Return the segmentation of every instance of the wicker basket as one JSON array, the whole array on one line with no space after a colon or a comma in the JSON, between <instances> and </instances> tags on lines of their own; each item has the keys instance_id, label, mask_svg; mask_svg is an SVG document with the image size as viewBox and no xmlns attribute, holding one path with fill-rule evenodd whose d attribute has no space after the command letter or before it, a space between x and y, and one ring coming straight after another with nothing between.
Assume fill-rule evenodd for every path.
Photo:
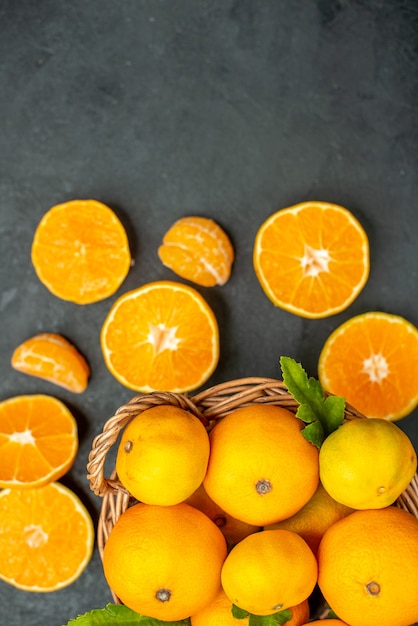
<instances>
[{"instance_id":1,"label":"wicker basket","mask_svg":"<svg viewBox=\"0 0 418 626\"><path fill-rule=\"evenodd\" d=\"M199 418L209 431L220 420L237 408L257 403L277 405L296 413L299 406L282 381L269 378L252 377L235 380L214 386L193 396L168 392L155 392L145 395L137 395L118 409L113 417L106 422L101 433L94 438L87 467L91 490L97 495L103 498L97 532L98 549L102 559L104 546L114 525L120 516L135 500L118 480L114 468L110 472L109 478L105 478L105 462L110 449L117 441L120 433L131 419L143 411L156 405L172 405L188 410ZM396 501L395 505L411 513L418 518L418 476L415 475L409 486ZM353 407L346 403L344 420L367 419ZM115 603L119 601L111 589Z\"/></svg>"}]
</instances>

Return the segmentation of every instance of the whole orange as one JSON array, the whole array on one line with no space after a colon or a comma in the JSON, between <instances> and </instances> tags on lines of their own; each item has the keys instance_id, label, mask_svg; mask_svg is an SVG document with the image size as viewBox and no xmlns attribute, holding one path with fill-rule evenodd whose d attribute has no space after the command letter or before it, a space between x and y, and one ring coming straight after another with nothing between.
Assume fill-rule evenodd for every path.
<instances>
[{"instance_id":1,"label":"whole orange","mask_svg":"<svg viewBox=\"0 0 418 626\"><path fill-rule=\"evenodd\" d=\"M199 611L214 599L220 588L221 569L227 553L226 542L221 532L211 520L200 511L184 503L170 506L150 505L139 503L126 510L116 522L104 547L103 564L105 577L110 587L125 605L143 615L167 621L182 620Z\"/></svg>"},{"instance_id":2,"label":"whole orange","mask_svg":"<svg viewBox=\"0 0 418 626\"><path fill-rule=\"evenodd\" d=\"M320 478L324 487L335 500L355 509L384 508L392 504L407 487L415 474L417 466L417 456L410 438L394 423L378 418L348 420L329 435L322 444L319 456Z\"/></svg>"},{"instance_id":3,"label":"whole orange","mask_svg":"<svg viewBox=\"0 0 418 626\"><path fill-rule=\"evenodd\" d=\"M223 565L221 577L222 586L229 599L237 606L244 610L257 615L268 615L299 604L309 597L317 583L317 562L306 542L294 532L285 530L267 530L247 536L230 551Z\"/></svg>"},{"instance_id":4,"label":"whole orange","mask_svg":"<svg viewBox=\"0 0 418 626\"><path fill-rule=\"evenodd\" d=\"M319 576L318 581L319 587L327 603L340 618L352 626L409 626L418 620L418 521L412 514L393 506L382 509L377 509L357 511L332 525L326 532L320 544L318 552Z\"/></svg>"},{"instance_id":5,"label":"whole orange","mask_svg":"<svg viewBox=\"0 0 418 626\"><path fill-rule=\"evenodd\" d=\"M271 525L265 527L265 529L285 529L294 531L302 537L308 544L312 551L316 554L320 541L326 530L334 523L355 510L342 504L333 499L324 488L320 482L317 489L309 501L294 515L286 519Z\"/></svg>"},{"instance_id":6,"label":"whole orange","mask_svg":"<svg viewBox=\"0 0 418 626\"><path fill-rule=\"evenodd\" d=\"M149 504L172 505L183 501L193 493L202 482L206 472L209 455L209 436L202 422L192 413L171 405L157 405L137 415L125 428L118 449L116 461L117 474L124 487L138 500Z\"/></svg>"},{"instance_id":7,"label":"whole orange","mask_svg":"<svg viewBox=\"0 0 418 626\"><path fill-rule=\"evenodd\" d=\"M229 414L214 427L210 434L211 451L204 486L211 499L233 517L254 525L263 525L276 522L296 513L312 496L318 486L319 478L318 449L306 440L302 434L303 423L288 410L277 406L254 404L236 410Z\"/></svg>"}]
</instances>

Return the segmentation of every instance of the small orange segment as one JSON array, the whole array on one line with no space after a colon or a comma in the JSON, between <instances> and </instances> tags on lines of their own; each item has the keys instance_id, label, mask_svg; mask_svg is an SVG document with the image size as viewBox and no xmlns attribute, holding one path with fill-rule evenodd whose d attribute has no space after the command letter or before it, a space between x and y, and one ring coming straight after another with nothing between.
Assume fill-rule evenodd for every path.
<instances>
[{"instance_id":1,"label":"small orange segment","mask_svg":"<svg viewBox=\"0 0 418 626\"><path fill-rule=\"evenodd\" d=\"M202 286L208 287L225 284L230 278L232 264L234 259L234 250L229 238L222 228L212 219L201 217L191 216L181 218L174 223L164 236L162 245L158 248L158 255L163 264L180 276Z\"/></svg>"},{"instance_id":2,"label":"small orange segment","mask_svg":"<svg viewBox=\"0 0 418 626\"><path fill-rule=\"evenodd\" d=\"M45 394L16 396L0 402L0 488L26 488L39 487L58 479L68 471L74 462L78 447L77 423L70 410L59 400Z\"/></svg>"},{"instance_id":3,"label":"small orange segment","mask_svg":"<svg viewBox=\"0 0 418 626\"><path fill-rule=\"evenodd\" d=\"M297 315L308 318L324 318L344 310L353 302L365 285L369 275L369 248L368 237L362 226L350 211L341 206L324 202L310 201L277 211L262 224L256 235L253 254L254 269L262 288L273 304Z\"/></svg>"},{"instance_id":4,"label":"small orange segment","mask_svg":"<svg viewBox=\"0 0 418 626\"><path fill-rule=\"evenodd\" d=\"M338 327L327 339L321 351L318 364L318 374L321 384L326 391L345 397L347 401L368 417L382 418L392 421L398 420L412 412L418 404L418 330L412 323L400 316L382 312L368 312L351 318Z\"/></svg>"},{"instance_id":5,"label":"small orange segment","mask_svg":"<svg viewBox=\"0 0 418 626\"><path fill-rule=\"evenodd\" d=\"M51 333L40 333L26 340L16 348L12 356L11 363L12 367L20 372L46 380L75 393L83 393L87 387L90 369L85 359L81 354L69 341L59 334Z\"/></svg>"},{"instance_id":6,"label":"small orange segment","mask_svg":"<svg viewBox=\"0 0 418 626\"><path fill-rule=\"evenodd\" d=\"M120 297L111 308L103 325L101 333L101 346L105 362L109 370L121 384L136 391L149 392L157 390L182 393L200 387L211 375L215 369L219 359L219 329L214 313L206 301L193 287L170 281L156 281L129 292Z\"/></svg>"},{"instance_id":7,"label":"small orange segment","mask_svg":"<svg viewBox=\"0 0 418 626\"><path fill-rule=\"evenodd\" d=\"M0 579L22 590L34 592L52 592L70 585L80 576L90 561L94 545L94 530L91 517L75 493L58 483L52 483L40 488L23 490L19 489L6 489L0 492Z\"/></svg>"},{"instance_id":8,"label":"small orange segment","mask_svg":"<svg viewBox=\"0 0 418 626\"><path fill-rule=\"evenodd\" d=\"M102 300L114 294L127 276L131 263L131 258L126 231L116 214L107 206L95 200L73 200L52 207L42 218L36 229L32 245L31 256L36 273L41 282L56 296L65 300L84 305Z\"/></svg>"}]
</instances>

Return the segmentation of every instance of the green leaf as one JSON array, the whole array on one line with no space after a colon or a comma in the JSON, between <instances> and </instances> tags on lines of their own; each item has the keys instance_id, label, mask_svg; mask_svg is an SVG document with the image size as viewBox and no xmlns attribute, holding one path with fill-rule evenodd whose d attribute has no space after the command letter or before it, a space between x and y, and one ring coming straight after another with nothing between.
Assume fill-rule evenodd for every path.
<instances>
[{"instance_id":1,"label":"green leaf","mask_svg":"<svg viewBox=\"0 0 418 626\"><path fill-rule=\"evenodd\" d=\"M296 416L309 425L302 432L306 439L319 448L326 437L340 426L344 418L345 399L337 396L330 396L326 397L318 380L308 376L302 366L290 357L282 356L280 362L284 382L288 390L299 404Z\"/></svg>"},{"instance_id":2,"label":"green leaf","mask_svg":"<svg viewBox=\"0 0 418 626\"><path fill-rule=\"evenodd\" d=\"M232 614L234 618L239 619L245 619L249 614L247 610L242 609L234 604L232 606Z\"/></svg>"},{"instance_id":3,"label":"green leaf","mask_svg":"<svg viewBox=\"0 0 418 626\"><path fill-rule=\"evenodd\" d=\"M190 626L190 619L168 622L145 616L133 611L124 605L111 604L107 604L105 608L96 609L70 620L65 626L100 626L104 625L121 626L166 626L169 624L172 626Z\"/></svg>"},{"instance_id":4,"label":"green leaf","mask_svg":"<svg viewBox=\"0 0 418 626\"><path fill-rule=\"evenodd\" d=\"M292 618L292 614L290 609L286 609L270 615L262 616L249 614L249 626L276 626L286 624Z\"/></svg>"}]
</instances>

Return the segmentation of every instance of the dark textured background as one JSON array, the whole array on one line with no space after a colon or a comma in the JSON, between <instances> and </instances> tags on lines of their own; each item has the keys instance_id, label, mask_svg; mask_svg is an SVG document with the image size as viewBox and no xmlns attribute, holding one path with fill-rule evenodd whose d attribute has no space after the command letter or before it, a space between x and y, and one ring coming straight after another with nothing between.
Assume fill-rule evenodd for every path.
<instances>
[{"instance_id":1,"label":"dark textured background","mask_svg":"<svg viewBox=\"0 0 418 626\"><path fill-rule=\"evenodd\" d=\"M418 144L417 111L418 6L414 0L265 0L159 0L0 0L0 316L0 400L18 394L44 392L60 398L73 410L80 428L80 451L75 465L62 481L77 491L96 520L100 502L88 489L85 467L92 439L107 418L135 394L117 383L105 368L99 345L100 327L112 302L122 293L150 280L176 277L160 264L156 251L167 228L179 217L193 213L212 217L222 225L234 243L236 258L231 279L223 288L200 289L214 309L221 327L221 361L209 384L248 375L280 377L278 359L283 353L303 362L310 375L316 375L319 350L330 332L351 315L378 309L403 316L418 326L417 251ZM322 320L305 320L273 307L260 288L252 268L252 247L257 228L273 211L310 198L343 204L357 216L370 236L371 274L364 291L344 313ZM112 206L128 229L135 265L119 292L105 301L83 307L55 299L36 278L30 259L31 238L42 215L55 204L74 198L95 198ZM60 626L77 615L110 601L97 552L84 574L71 587L52 594L28 594L0 582L0 626ZM39 331L59 332L69 338L86 356L93 372L87 392L79 396L11 370L10 357L17 344ZM417 411L398 423L418 445Z\"/></svg>"}]
</instances>

